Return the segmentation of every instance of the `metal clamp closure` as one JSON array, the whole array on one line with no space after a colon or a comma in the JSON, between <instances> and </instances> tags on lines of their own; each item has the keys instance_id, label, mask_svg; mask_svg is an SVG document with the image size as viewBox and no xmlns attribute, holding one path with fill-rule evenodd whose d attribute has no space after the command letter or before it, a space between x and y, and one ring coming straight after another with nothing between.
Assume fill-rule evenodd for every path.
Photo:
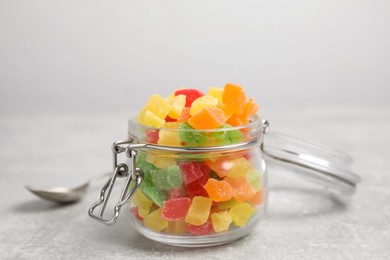
<instances>
[{"instance_id":1,"label":"metal clamp closure","mask_svg":"<svg viewBox=\"0 0 390 260\"><path fill-rule=\"evenodd\" d=\"M143 171L136 167L136 151L131 147L132 139L127 141L119 141L114 143L112 147L113 157L113 173L103 187L101 191L99 200L92 205L91 206L88 212L91 217L96 220L102 223L109 225L113 225L116 221L119 215L121 209L132 196L140 185L143 179L144 175ZM111 218L106 218L103 216L109 199L116 180L118 178L127 178L123 189L118 202L114 208L114 212ZM131 159L131 167L130 172L127 165L123 163L118 164L118 154L122 153L125 152L126 156ZM100 206L101 206L97 215L94 213L95 209ZM128 145L126 148L121 145ZM130 184L133 183L133 186Z\"/></svg>"}]
</instances>

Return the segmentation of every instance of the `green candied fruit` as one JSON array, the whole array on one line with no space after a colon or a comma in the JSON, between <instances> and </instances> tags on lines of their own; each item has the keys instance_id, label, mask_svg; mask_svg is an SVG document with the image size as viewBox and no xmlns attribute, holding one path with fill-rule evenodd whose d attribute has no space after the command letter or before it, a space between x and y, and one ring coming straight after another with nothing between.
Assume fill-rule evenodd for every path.
<instances>
[{"instance_id":1,"label":"green candied fruit","mask_svg":"<svg viewBox=\"0 0 390 260\"><path fill-rule=\"evenodd\" d=\"M171 186L168 181L168 177L165 170L154 170L152 171L151 172L151 177L154 187L159 190L167 190L171 189Z\"/></svg>"},{"instance_id":2,"label":"green candied fruit","mask_svg":"<svg viewBox=\"0 0 390 260\"><path fill-rule=\"evenodd\" d=\"M146 154L144 153L139 153L139 155L137 155L136 166L142 170L144 174L144 180L142 181L150 181L151 183L151 172L158 169L157 167L156 167L152 164L147 162L146 159Z\"/></svg>"},{"instance_id":3,"label":"green candied fruit","mask_svg":"<svg viewBox=\"0 0 390 260\"><path fill-rule=\"evenodd\" d=\"M179 166L175 165L171 165L173 166L170 166L166 169L167 179L168 182L171 187L172 188L176 189L181 187L182 183L182 179L181 172Z\"/></svg>"},{"instance_id":4,"label":"green candied fruit","mask_svg":"<svg viewBox=\"0 0 390 260\"><path fill-rule=\"evenodd\" d=\"M159 190L169 190L173 188L175 189L180 187L182 184L182 179L180 169L177 165L173 165L163 170L157 170L151 171L152 180L154 187L155 187Z\"/></svg>"},{"instance_id":5,"label":"green candied fruit","mask_svg":"<svg viewBox=\"0 0 390 260\"><path fill-rule=\"evenodd\" d=\"M197 146L206 141L207 139L207 137L202 133L195 130L191 125L186 122L183 122L179 127L179 136L182 142L184 142L188 145L192 145ZM193 131L188 131L191 130Z\"/></svg>"},{"instance_id":6,"label":"green candied fruit","mask_svg":"<svg viewBox=\"0 0 390 260\"><path fill-rule=\"evenodd\" d=\"M244 140L244 135L238 130L230 130L226 132L228 133L227 134L231 144L240 143Z\"/></svg>"},{"instance_id":7,"label":"green candied fruit","mask_svg":"<svg viewBox=\"0 0 390 260\"><path fill-rule=\"evenodd\" d=\"M137 167L141 169L145 174L150 173L150 171L155 170L158 168L152 164L147 162L146 159L146 154L144 153L139 153L139 155L137 155L137 158L136 163Z\"/></svg>"},{"instance_id":8,"label":"green candied fruit","mask_svg":"<svg viewBox=\"0 0 390 260\"><path fill-rule=\"evenodd\" d=\"M215 138L219 141L219 144L222 145L234 144L242 142L244 138L243 134L238 130L234 129L229 129L233 127L228 124L224 124L217 128L220 129L222 130L216 132L215 132L210 135ZM224 131L221 129L226 129L226 131Z\"/></svg>"},{"instance_id":9,"label":"green candied fruit","mask_svg":"<svg viewBox=\"0 0 390 260\"><path fill-rule=\"evenodd\" d=\"M165 199L164 195L155 188L155 187L147 185L141 185L141 190L147 198L148 198L160 207L162 207Z\"/></svg>"}]
</instances>

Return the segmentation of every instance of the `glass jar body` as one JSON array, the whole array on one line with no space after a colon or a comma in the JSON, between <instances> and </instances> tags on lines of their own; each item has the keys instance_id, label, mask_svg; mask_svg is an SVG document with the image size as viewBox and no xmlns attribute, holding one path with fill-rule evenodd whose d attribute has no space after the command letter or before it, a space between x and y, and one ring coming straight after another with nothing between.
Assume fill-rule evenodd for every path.
<instances>
[{"instance_id":1,"label":"glass jar body","mask_svg":"<svg viewBox=\"0 0 390 260\"><path fill-rule=\"evenodd\" d=\"M136 167L142 170L144 175L143 181L130 201L131 223L136 230L147 238L163 243L178 246L195 247L210 246L227 243L244 236L253 230L255 226L265 213L267 201L267 180L266 167L260 147L260 141L249 147L244 145L238 148L221 145L216 145L212 140L214 146L205 149L191 150L193 147L183 147L189 151L170 151L147 149L137 152ZM143 143L150 141L150 133L142 131L135 135L134 127L140 127L131 122L129 130L130 137L136 142ZM244 132L246 137L242 142L247 142L262 135L261 129L253 131L234 130ZM209 133L201 133L211 140Z\"/></svg>"}]
</instances>

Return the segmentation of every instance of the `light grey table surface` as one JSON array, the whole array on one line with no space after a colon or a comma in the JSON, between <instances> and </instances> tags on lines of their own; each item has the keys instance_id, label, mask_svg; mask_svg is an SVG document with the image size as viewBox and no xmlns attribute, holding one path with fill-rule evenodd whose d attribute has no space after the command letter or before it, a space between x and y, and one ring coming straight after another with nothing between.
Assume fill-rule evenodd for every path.
<instances>
[{"instance_id":1,"label":"light grey table surface","mask_svg":"<svg viewBox=\"0 0 390 260\"><path fill-rule=\"evenodd\" d=\"M24 185L31 184L74 186L96 173L107 171L111 166L110 146L113 141L126 137L127 119L129 113L123 111L115 112L72 114L1 114L0 120L0 259L86 259L90 258L109 259L201 259L390 259L390 108L352 108L348 107L326 108L304 108L276 108L264 113L271 123L271 131L277 130L310 140L314 140L345 151L355 159L352 168L362 179L354 196L349 199L335 197L320 187L274 171L269 171L270 196L267 215L251 234L233 243L216 247L196 249L178 248L153 242L136 233L129 223L127 214L123 214L114 226L109 227L94 221L86 214L90 204L97 199L102 182L92 187L85 199L79 203L62 207L39 199L25 190Z\"/></svg>"}]
</instances>

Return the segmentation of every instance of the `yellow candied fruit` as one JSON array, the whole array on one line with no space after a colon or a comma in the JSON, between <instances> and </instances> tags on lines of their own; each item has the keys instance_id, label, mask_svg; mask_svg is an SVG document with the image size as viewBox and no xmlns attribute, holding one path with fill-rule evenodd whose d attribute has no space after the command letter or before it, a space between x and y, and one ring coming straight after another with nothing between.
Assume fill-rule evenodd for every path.
<instances>
[{"instance_id":1,"label":"yellow candied fruit","mask_svg":"<svg viewBox=\"0 0 390 260\"><path fill-rule=\"evenodd\" d=\"M211 214L211 217L213 228L215 232L222 232L228 230L229 227L232 222L232 218L228 211L222 211L224 212L220 212Z\"/></svg>"},{"instance_id":2,"label":"yellow candied fruit","mask_svg":"<svg viewBox=\"0 0 390 260\"><path fill-rule=\"evenodd\" d=\"M167 122L159 132L159 135L158 144L162 145L173 146L180 146L181 144L181 140L179 136L179 134L177 130L179 127L181 123L173 122Z\"/></svg>"},{"instance_id":3,"label":"yellow candied fruit","mask_svg":"<svg viewBox=\"0 0 390 260\"><path fill-rule=\"evenodd\" d=\"M185 106L186 102L186 96L184 95L178 95L173 98L172 103L171 102L172 107L169 113L168 112L168 116L174 119L177 119L180 115L182 111Z\"/></svg>"},{"instance_id":4,"label":"yellow candied fruit","mask_svg":"<svg viewBox=\"0 0 390 260\"><path fill-rule=\"evenodd\" d=\"M253 215L255 211L253 207L252 207L247 203L242 203L232 207L229 211L230 216L231 215L233 223L237 226L242 227L246 226L247 223L251 216Z\"/></svg>"},{"instance_id":5,"label":"yellow candied fruit","mask_svg":"<svg viewBox=\"0 0 390 260\"><path fill-rule=\"evenodd\" d=\"M168 225L165 231L166 231L166 233L174 235L179 235L183 234L187 232L187 223L183 220L185 219L180 219L182 220L174 221L170 221L169 220Z\"/></svg>"},{"instance_id":6,"label":"yellow candied fruit","mask_svg":"<svg viewBox=\"0 0 390 260\"><path fill-rule=\"evenodd\" d=\"M131 200L137 207L138 209L138 214L143 218L145 218L148 214L153 204L153 202L146 197L142 192L141 190L137 190Z\"/></svg>"},{"instance_id":7,"label":"yellow candied fruit","mask_svg":"<svg viewBox=\"0 0 390 260\"><path fill-rule=\"evenodd\" d=\"M222 103L223 101L222 97L223 95L223 88L217 87L210 87L208 90L208 95L215 97L218 99L218 103Z\"/></svg>"},{"instance_id":8,"label":"yellow candied fruit","mask_svg":"<svg viewBox=\"0 0 390 260\"><path fill-rule=\"evenodd\" d=\"M146 110L148 110L154 114L158 117L162 119L165 119L171 109L171 104L166 100L159 95L157 94L155 94L151 96L147 102L144 108Z\"/></svg>"},{"instance_id":9,"label":"yellow candied fruit","mask_svg":"<svg viewBox=\"0 0 390 260\"><path fill-rule=\"evenodd\" d=\"M159 209L151 213L144 218L143 222L144 226L145 226L157 232L159 232L165 229L168 225L168 221L164 219L161 217L162 209L163 208L159 208Z\"/></svg>"},{"instance_id":10,"label":"yellow candied fruit","mask_svg":"<svg viewBox=\"0 0 390 260\"><path fill-rule=\"evenodd\" d=\"M218 99L215 97L208 95L206 95L198 98L192 103L190 111L190 115L194 115L201 111L202 109L207 108L215 107L218 103Z\"/></svg>"},{"instance_id":11,"label":"yellow candied fruit","mask_svg":"<svg viewBox=\"0 0 390 260\"><path fill-rule=\"evenodd\" d=\"M172 157L164 157L157 153L147 153L146 158L146 160L147 162L152 164L158 168L163 169L173 165L176 165L176 162L174 158Z\"/></svg>"},{"instance_id":12,"label":"yellow candied fruit","mask_svg":"<svg viewBox=\"0 0 390 260\"><path fill-rule=\"evenodd\" d=\"M240 204L234 199L230 199L230 200L222 202L217 204L218 209L222 210L226 210L230 209L234 206Z\"/></svg>"},{"instance_id":13,"label":"yellow candied fruit","mask_svg":"<svg viewBox=\"0 0 390 260\"><path fill-rule=\"evenodd\" d=\"M248 173L246 177L248 181L248 182L253 189L255 191L259 191L261 188L261 172L258 171L252 168Z\"/></svg>"},{"instance_id":14,"label":"yellow candied fruit","mask_svg":"<svg viewBox=\"0 0 390 260\"><path fill-rule=\"evenodd\" d=\"M227 174L228 177L235 178L239 178L245 176L249 171L253 169L253 167L250 162L243 157L241 157L231 161L232 165Z\"/></svg>"},{"instance_id":15,"label":"yellow candied fruit","mask_svg":"<svg viewBox=\"0 0 390 260\"><path fill-rule=\"evenodd\" d=\"M150 111L148 110L143 110L137 118L138 123L139 123L143 125L150 126L155 128L159 128L163 126L165 124L165 120L160 118Z\"/></svg>"},{"instance_id":16,"label":"yellow candied fruit","mask_svg":"<svg viewBox=\"0 0 390 260\"><path fill-rule=\"evenodd\" d=\"M192 202L185 219L185 222L194 225L199 226L205 224L209 218L212 201L210 198L199 196L197 196L193 198Z\"/></svg>"}]
</instances>

